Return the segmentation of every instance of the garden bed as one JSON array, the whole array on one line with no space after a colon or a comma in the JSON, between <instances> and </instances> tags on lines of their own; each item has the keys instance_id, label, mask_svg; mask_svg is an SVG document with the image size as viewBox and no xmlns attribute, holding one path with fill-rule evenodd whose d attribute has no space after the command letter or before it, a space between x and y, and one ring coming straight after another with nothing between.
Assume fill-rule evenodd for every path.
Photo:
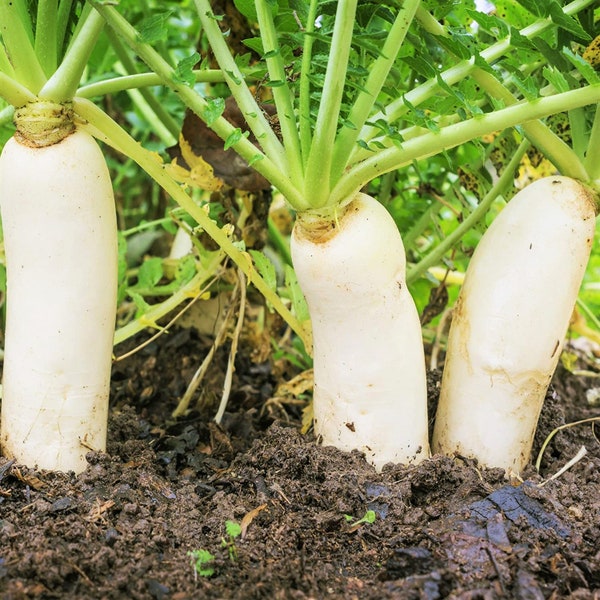
<instances>
[{"instance_id":1,"label":"garden bed","mask_svg":"<svg viewBox=\"0 0 600 600\"><path fill-rule=\"evenodd\" d=\"M475 599L600 598L600 446L589 423L563 430L550 443L541 468L544 479L555 473L585 445L588 454L569 470L541 487L542 477L529 467L522 482L505 480L500 469L479 470L476 465L436 456L416 467L391 466L379 474L359 456L316 445L310 434L300 435L301 406L268 403L282 375L270 362L256 363L239 353L232 395L222 428L210 422L210 413L195 412L175 422L168 417L206 351L206 341L187 329L160 339L114 366L108 452L88 454L89 467L80 475L31 471L0 458L0 596L5 600L25 598L95 599L142 598L171 599L196 598ZM547 435L557 426L598 414L585 395L599 380L575 375L561 367L549 392L534 447L536 453ZM214 556L206 573L196 573L189 552L205 549ZM205 388L220 394L219 366ZM440 373L430 373L430 398L434 404ZM226 531L228 520L241 525L242 534L231 538ZM597 366L586 360L587 370Z\"/></svg>"}]
</instances>

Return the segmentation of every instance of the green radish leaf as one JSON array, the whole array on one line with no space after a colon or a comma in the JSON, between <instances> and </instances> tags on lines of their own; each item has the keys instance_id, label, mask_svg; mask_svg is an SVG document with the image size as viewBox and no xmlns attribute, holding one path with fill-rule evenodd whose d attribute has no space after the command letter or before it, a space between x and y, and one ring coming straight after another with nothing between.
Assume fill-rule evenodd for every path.
<instances>
[{"instance_id":1,"label":"green radish leaf","mask_svg":"<svg viewBox=\"0 0 600 600\"><path fill-rule=\"evenodd\" d=\"M248 250L253 259L257 270L269 287L274 291L277 289L276 272L275 268L272 262L264 253L256 250Z\"/></svg>"},{"instance_id":2,"label":"green radish leaf","mask_svg":"<svg viewBox=\"0 0 600 600\"><path fill-rule=\"evenodd\" d=\"M240 524L232 521L227 520L225 524L226 534L231 538L236 538L240 536L242 531Z\"/></svg>"},{"instance_id":3,"label":"green radish leaf","mask_svg":"<svg viewBox=\"0 0 600 600\"><path fill-rule=\"evenodd\" d=\"M131 288L128 291L128 295L130 296L137 308L136 314L136 318L138 318L149 311L151 307L144 299L142 295Z\"/></svg>"},{"instance_id":4,"label":"green radish leaf","mask_svg":"<svg viewBox=\"0 0 600 600\"><path fill-rule=\"evenodd\" d=\"M589 84L595 84L599 82L600 78L597 74L592 66L580 56L574 53L568 48L563 48L563 53L571 63L581 74Z\"/></svg>"},{"instance_id":5,"label":"green radish leaf","mask_svg":"<svg viewBox=\"0 0 600 600\"><path fill-rule=\"evenodd\" d=\"M525 8L529 12L537 17L544 17L548 16L548 7L546 6L546 2L541 2L538 0L517 0L519 4Z\"/></svg>"},{"instance_id":6,"label":"green radish leaf","mask_svg":"<svg viewBox=\"0 0 600 600\"><path fill-rule=\"evenodd\" d=\"M164 39L169 19L174 12L172 9L159 14L153 15L145 19L138 25L139 41L143 43L152 44Z\"/></svg>"},{"instance_id":7,"label":"green radish leaf","mask_svg":"<svg viewBox=\"0 0 600 600\"><path fill-rule=\"evenodd\" d=\"M548 7L550 16L553 22L559 26L582 40L589 41L592 39L575 18L564 13L561 7L556 0L553 0Z\"/></svg>"},{"instance_id":8,"label":"green radish leaf","mask_svg":"<svg viewBox=\"0 0 600 600\"><path fill-rule=\"evenodd\" d=\"M181 287L190 281L196 273L196 260L190 253L180 259L177 264L175 275L175 279L173 283L177 285L177 287Z\"/></svg>"},{"instance_id":9,"label":"green radish leaf","mask_svg":"<svg viewBox=\"0 0 600 600\"><path fill-rule=\"evenodd\" d=\"M243 137L247 137L248 132L242 132L240 128L236 128L228 137L224 145L224 150L227 150L233 146L240 141Z\"/></svg>"},{"instance_id":10,"label":"green radish leaf","mask_svg":"<svg viewBox=\"0 0 600 600\"><path fill-rule=\"evenodd\" d=\"M211 126L223 113L225 108L225 100L220 97L215 98L207 100L207 106L204 112L204 118L207 126Z\"/></svg>"},{"instance_id":11,"label":"green radish leaf","mask_svg":"<svg viewBox=\"0 0 600 600\"><path fill-rule=\"evenodd\" d=\"M215 568L209 564L215 560L215 556L205 549L201 549L199 550L191 551L186 554L192 559L192 564L197 574L201 577L211 577L215 572Z\"/></svg>"},{"instance_id":12,"label":"green radish leaf","mask_svg":"<svg viewBox=\"0 0 600 600\"><path fill-rule=\"evenodd\" d=\"M162 259L159 257L152 257L143 262L140 267L138 273L138 279L135 287L142 289L152 288L156 286L163 276L163 272Z\"/></svg>"},{"instance_id":13,"label":"green radish leaf","mask_svg":"<svg viewBox=\"0 0 600 600\"><path fill-rule=\"evenodd\" d=\"M191 87L195 84L195 76L193 72L194 67L200 61L200 56L196 51L190 56L183 59L176 66L173 76L174 81L178 83L182 83Z\"/></svg>"},{"instance_id":14,"label":"green radish leaf","mask_svg":"<svg viewBox=\"0 0 600 600\"><path fill-rule=\"evenodd\" d=\"M507 36L509 32L507 24L501 19L492 14L487 14L479 11L467 9L466 12L482 29L490 33L497 38L503 38Z\"/></svg>"},{"instance_id":15,"label":"green radish leaf","mask_svg":"<svg viewBox=\"0 0 600 600\"><path fill-rule=\"evenodd\" d=\"M247 19L256 23L258 19L254 0L234 0L234 4L237 10Z\"/></svg>"},{"instance_id":16,"label":"green radish leaf","mask_svg":"<svg viewBox=\"0 0 600 600\"><path fill-rule=\"evenodd\" d=\"M564 92L569 91L570 87L564 75L554 67L544 67L542 73L546 80L552 85L553 85L557 92Z\"/></svg>"},{"instance_id":17,"label":"green radish leaf","mask_svg":"<svg viewBox=\"0 0 600 600\"><path fill-rule=\"evenodd\" d=\"M255 38L250 38L243 40L243 44L251 50L255 51L258 55L262 55L264 53L264 49L262 39L258 37L253 37Z\"/></svg>"},{"instance_id":18,"label":"green radish leaf","mask_svg":"<svg viewBox=\"0 0 600 600\"><path fill-rule=\"evenodd\" d=\"M292 303L296 316L300 322L308 321L310 317L307 304L297 279L294 269L290 265L285 265L285 284L289 291Z\"/></svg>"},{"instance_id":19,"label":"green radish leaf","mask_svg":"<svg viewBox=\"0 0 600 600\"><path fill-rule=\"evenodd\" d=\"M255 154L248 162L249 166L251 166L257 162L264 159L264 155L260 154Z\"/></svg>"}]
</instances>

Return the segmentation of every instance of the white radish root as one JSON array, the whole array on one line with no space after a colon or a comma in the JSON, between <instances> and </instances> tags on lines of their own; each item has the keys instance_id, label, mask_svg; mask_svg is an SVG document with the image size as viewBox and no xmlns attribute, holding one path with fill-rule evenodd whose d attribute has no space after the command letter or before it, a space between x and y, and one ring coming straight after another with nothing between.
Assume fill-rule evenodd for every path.
<instances>
[{"instance_id":1,"label":"white radish root","mask_svg":"<svg viewBox=\"0 0 600 600\"><path fill-rule=\"evenodd\" d=\"M55 470L81 472L86 466L86 452L105 449L111 361L116 307L117 261L117 232L114 199L108 171L100 149L93 138L84 132L75 132L56 144L41 148L31 148L13 139L8 141L0 158L0 200L7 264L7 313L0 444L3 454L31 467Z\"/></svg>"},{"instance_id":2,"label":"white radish root","mask_svg":"<svg viewBox=\"0 0 600 600\"><path fill-rule=\"evenodd\" d=\"M518 193L501 212L483 236L470 262L450 329L444 374L432 445L434 451L477 459L481 465L504 468L508 472L519 473L529 461L534 434L547 389L557 364L593 243L596 207L593 194L585 186L570 178L555 176L536 181Z\"/></svg>"},{"instance_id":3,"label":"white radish root","mask_svg":"<svg viewBox=\"0 0 600 600\"><path fill-rule=\"evenodd\" d=\"M405 282L405 252L396 224L382 205L366 194L359 194L339 213L339 228L334 220L324 229L300 216L292 236L292 254L295 270L308 304L313 328L314 354L314 426L317 437L325 445L332 445L344 450L360 450L378 470L388 463L416 463L428 457L427 416L425 365L420 325L416 309Z\"/></svg>"}]
</instances>

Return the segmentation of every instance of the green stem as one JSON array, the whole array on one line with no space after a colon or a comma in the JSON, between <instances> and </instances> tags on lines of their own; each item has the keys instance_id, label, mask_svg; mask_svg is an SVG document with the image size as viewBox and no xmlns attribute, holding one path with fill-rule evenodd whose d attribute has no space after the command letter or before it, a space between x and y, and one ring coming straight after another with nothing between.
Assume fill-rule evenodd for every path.
<instances>
[{"instance_id":1,"label":"green stem","mask_svg":"<svg viewBox=\"0 0 600 600\"><path fill-rule=\"evenodd\" d=\"M14 107L20 107L30 102L35 101L36 97L29 89L12 78L0 72L0 96Z\"/></svg>"},{"instance_id":2,"label":"green stem","mask_svg":"<svg viewBox=\"0 0 600 600\"><path fill-rule=\"evenodd\" d=\"M8 106L1 110L0 111L0 128L4 127L13 122L14 110L14 106Z\"/></svg>"},{"instance_id":3,"label":"green stem","mask_svg":"<svg viewBox=\"0 0 600 600\"><path fill-rule=\"evenodd\" d=\"M58 62L57 45L57 20L58 0L38 0L34 49L45 75L49 77L53 74L57 67Z\"/></svg>"},{"instance_id":4,"label":"green stem","mask_svg":"<svg viewBox=\"0 0 600 600\"><path fill-rule=\"evenodd\" d=\"M270 79L273 84L272 91L280 126L289 169L289 175L292 181L302 181L303 175L303 169L300 142L292 95L288 84L287 78L271 10L267 4L267 0L257 0L255 4L261 33L261 37Z\"/></svg>"},{"instance_id":5,"label":"green stem","mask_svg":"<svg viewBox=\"0 0 600 600\"><path fill-rule=\"evenodd\" d=\"M490 206L498 196L503 195L506 189L514 185L514 178L521 160L529 146L529 141L524 141L520 145L500 176L491 189L468 217L461 222L457 228L437 245L434 250L408 271L407 276L407 282L410 283L415 280L431 267L437 264L446 252L451 248L470 230L485 217Z\"/></svg>"},{"instance_id":6,"label":"green stem","mask_svg":"<svg viewBox=\"0 0 600 600\"><path fill-rule=\"evenodd\" d=\"M171 178L153 153L144 149L126 132L97 106L87 100L75 98L73 104L76 113L91 125L92 133L133 160L151 176L207 233L244 273L251 282L297 334L308 344L307 332L302 325L283 303L279 297L262 278L255 268L249 255L238 248L235 244L209 216L202 208L198 206L177 182ZM82 127L90 129L86 124Z\"/></svg>"},{"instance_id":7,"label":"green stem","mask_svg":"<svg viewBox=\"0 0 600 600\"><path fill-rule=\"evenodd\" d=\"M289 177L285 152L284 148L266 119L264 114L245 82L244 78L229 49L208 0L194 0L198 14L211 48L219 65L225 74L225 78L231 92L244 116L247 123L266 155Z\"/></svg>"},{"instance_id":8,"label":"green stem","mask_svg":"<svg viewBox=\"0 0 600 600\"><path fill-rule=\"evenodd\" d=\"M282 234L271 217L268 217L267 223L268 235L270 242L276 250L278 255L285 264L292 266L292 260L289 242L286 236L282 235Z\"/></svg>"},{"instance_id":9,"label":"green stem","mask_svg":"<svg viewBox=\"0 0 600 600\"><path fill-rule=\"evenodd\" d=\"M438 200L435 200L427 209L410 229L407 233L402 236L405 249L408 250L412 250L418 237L422 235L423 232L428 226L431 223L432 217L437 211L441 204Z\"/></svg>"},{"instance_id":10,"label":"green stem","mask_svg":"<svg viewBox=\"0 0 600 600\"><path fill-rule=\"evenodd\" d=\"M39 93L39 97L59 103L72 99L75 94L85 68L104 25L104 20L98 12L91 10L70 46L61 64Z\"/></svg>"},{"instance_id":11,"label":"green stem","mask_svg":"<svg viewBox=\"0 0 600 600\"><path fill-rule=\"evenodd\" d=\"M11 63L4 47L0 39L0 72L1 72L15 79L15 72Z\"/></svg>"},{"instance_id":12,"label":"green stem","mask_svg":"<svg viewBox=\"0 0 600 600\"><path fill-rule=\"evenodd\" d=\"M335 141L333 150L332 173L332 182L337 181L345 168L361 131L365 124L400 50L421 0L405 0L401 7L389 33L379 56L371 66L369 74L363 88L356 99L347 118L348 124L343 125Z\"/></svg>"},{"instance_id":13,"label":"green stem","mask_svg":"<svg viewBox=\"0 0 600 600\"><path fill-rule=\"evenodd\" d=\"M77 90L76 95L85 98L89 98L113 94L135 88L139 88L155 86L162 84L163 82L162 78L155 73L141 73L137 74L121 76L100 81L84 85ZM196 78L196 82L215 83L220 83L224 82L224 77L222 71L218 70L198 70L194 72Z\"/></svg>"},{"instance_id":14,"label":"green stem","mask_svg":"<svg viewBox=\"0 0 600 600\"><path fill-rule=\"evenodd\" d=\"M322 91L322 95L306 167L305 196L313 207L317 208L325 205L331 189L332 149L334 145L339 120L340 110L348 64L357 4L357 0L347 0L337 3L337 7L330 51Z\"/></svg>"},{"instance_id":15,"label":"green stem","mask_svg":"<svg viewBox=\"0 0 600 600\"><path fill-rule=\"evenodd\" d=\"M597 106L591 131L587 146L586 153L584 160L584 164L589 174L591 182L594 182L596 190L600 190L600 161L598 158L600 155L600 105Z\"/></svg>"},{"instance_id":16,"label":"green stem","mask_svg":"<svg viewBox=\"0 0 600 600\"><path fill-rule=\"evenodd\" d=\"M13 68L16 79L36 95L46 81L46 77L35 53L31 38L32 32L27 30L20 15L23 3L17 0L12 1L0 0L0 35Z\"/></svg>"},{"instance_id":17,"label":"green stem","mask_svg":"<svg viewBox=\"0 0 600 600\"><path fill-rule=\"evenodd\" d=\"M70 18L73 0L60 0L56 20L56 24L57 28L56 35L57 52L58 56L62 56L65 44L66 36Z\"/></svg>"},{"instance_id":18,"label":"green stem","mask_svg":"<svg viewBox=\"0 0 600 600\"><path fill-rule=\"evenodd\" d=\"M600 102L600 83L582 88L527 102L522 102L491 113L476 116L466 121L447 126L437 132L429 132L405 142L399 147L394 146L373 154L368 158L353 167L345 174L332 192L328 204L333 206L351 197L365 184L377 176L392 170L400 168L415 160L420 160L493 132L545 117L549 115Z\"/></svg>"},{"instance_id":19,"label":"green stem","mask_svg":"<svg viewBox=\"0 0 600 600\"><path fill-rule=\"evenodd\" d=\"M95 0L89 0L109 24L147 65L159 76L164 84L172 88L180 97L187 107L206 122L207 101L192 88L185 84L180 82L175 78L173 69L150 45L139 42L137 32L113 7L101 4ZM230 145L234 150L277 188L286 198L291 205L299 209L305 208L307 203L284 171L275 164L270 155L263 153L243 135L240 140ZM211 122L210 127L221 139L226 140L232 135L236 133L236 128L222 116ZM278 147L283 148L276 137ZM221 38L220 30L216 27ZM261 144L265 141L259 140Z\"/></svg>"},{"instance_id":20,"label":"green stem","mask_svg":"<svg viewBox=\"0 0 600 600\"><path fill-rule=\"evenodd\" d=\"M307 159L312 141L311 111L310 106L310 93L311 89L310 80L310 76L312 69L312 50L314 39L315 22L317 17L318 0L311 0L309 8L304 38L299 90L299 124L301 145L303 160Z\"/></svg>"},{"instance_id":21,"label":"green stem","mask_svg":"<svg viewBox=\"0 0 600 600\"><path fill-rule=\"evenodd\" d=\"M577 156L582 162L582 168L585 169L585 163L583 163L583 158L585 157L587 146L587 137L588 133L587 128L586 111L582 108L578 109L574 109L568 113L570 131L572 140L570 145Z\"/></svg>"}]
</instances>

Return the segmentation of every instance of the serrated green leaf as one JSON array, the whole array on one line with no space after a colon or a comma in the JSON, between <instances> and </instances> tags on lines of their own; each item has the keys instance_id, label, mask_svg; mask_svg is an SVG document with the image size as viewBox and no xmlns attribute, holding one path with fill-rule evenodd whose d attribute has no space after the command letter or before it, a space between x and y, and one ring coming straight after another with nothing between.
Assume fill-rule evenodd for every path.
<instances>
[{"instance_id":1,"label":"serrated green leaf","mask_svg":"<svg viewBox=\"0 0 600 600\"><path fill-rule=\"evenodd\" d=\"M145 301L142 295L133 289L130 288L128 291L128 294L131 298L136 306L137 310L136 313L136 317L139 317L147 312L151 308L149 304Z\"/></svg>"},{"instance_id":2,"label":"serrated green leaf","mask_svg":"<svg viewBox=\"0 0 600 600\"><path fill-rule=\"evenodd\" d=\"M538 0L517 0L519 4L525 8L529 12L534 15L538 17L544 17L548 15L547 0L545 2L541 2Z\"/></svg>"},{"instance_id":3,"label":"serrated green leaf","mask_svg":"<svg viewBox=\"0 0 600 600\"><path fill-rule=\"evenodd\" d=\"M290 265L285 265L285 282L286 286L289 291L293 308L297 318L301 322L308 321L310 317L307 304L304 296L297 279L294 269Z\"/></svg>"},{"instance_id":4,"label":"serrated green leaf","mask_svg":"<svg viewBox=\"0 0 600 600\"><path fill-rule=\"evenodd\" d=\"M194 66L200 61L200 56L196 51L192 55L181 60L177 65L174 71L173 79L177 82L182 83L191 87L195 84L195 76L193 72Z\"/></svg>"},{"instance_id":5,"label":"serrated green leaf","mask_svg":"<svg viewBox=\"0 0 600 600\"><path fill-rule=\"evenodd\" d=\"M589 41L592 39L575 18L564 13L561 7L556 0L553 0L548 7L550 16L553 22L565 30L571 33L582 40Z\"/></svg>"},{"instance_id":6,"label":"serrated green leaf","mask_svg":"<svg viewBox=\"0 0 600 600\"><path fill-rule=\"evenodd\" d=\"M569 91L570 87L566 79L562 73L556 69L552 67L544 67L542 71L543 75L548 82L555 88L557 92L564 92Z\"/></svg>"},{"instance_id":7,"label":"serrated green leaf","mask_svg":"<svg viewBox=\"0 0 600 600\"><path fill-rule=\"evenodd\" d=\"M139 41L143 43L152 44L157 42L164 38L167 27L168 21L174 11L169 9L168 11L151 16L141 21L138 26Z\"/></svg>"},{"instance_id":8,"label":"serrated green leaf","mask_svg":"<svg viewBox=\"0 0 600 600\"><path fill-rule=\"evenodd\" d=\"M262 252L255 250L248 250L253 259L257 270L268 286L272 290L276 292L277 288L276 271L274 266L270 259Z\"/></svg>"},{"instance_id":9,"label":"serrated green leaf","mask_svg":"<svg viewBox=\"0 0 600 600\"><path fill-rule=\"evenodd\" d=\"M139 271L138 269L137 283L135 287L144 289L154 287L160 281L164 274L161 257L153 257L144 261L140 266Z\"/></svg>"},{"instance_id":10,"label":"serrated green leaf","mask_svg":"<svg viewBox=\"0 0 600 600\"><path fill-rule=\"evenodd\" d=\"M224 150L227 150L241 140L244 134L242 132L240 128L236 128L228 137L224 145Z\"/></svg>"},{"instance_id":11,"label":"serrated green leaf","mask_svg":"<svg viewBox=\"0 0 600 600\"><path fill-rule=\"evenodd\" d=\"M223 114L225 107L225 100L220 97L215 98L207 100L207 106L205 110L203 115L207 125L209 127Z\"/></svg>"},{"instance_id":12,"label":"serrated green leaf","mask_svg":"<svg viewBox=\"0 0 600 600\"><path fill-rule=\"evenodd\" d=\"M226 534L231 538L236 538L240 536L242 531L240 524L236 522L227 520L225 524Z\"/></svg>"},{"instance_id":13,"label":"serrated green leaf","mask_svg":"<svg viewBox=\"0 0 600 600\"><path fill-rule=\"evenodd\" d=\"M191 281L196 273L196 259L191 255L189 254L179 259L175 273L175 279L173 283L180 287Z\"/></svg>"},{"instance_id":14,"label":"serrated green leaf","mask_svg":"<svg viewBox=\"0 0 600 600\"><path fill-rule=\"evenodd\" d=\"M507 36L509 32L508 26L503 20L492 14L488 14L480 11L467 9L466 12L482 29L490 33L495 37L499 38L503 38Z\"/></svg>"},{"instance_id":15,"label":"serrated green leaf","mask_svg":"<svg viewBox=\"0 0 600 600\"><path fill-rule=\"evenodd\" d=\"M586 80L590 84L595 84L599 82L600 78L597 74L592 66L580 56L574 53L568 48L564 47L563 50L563 54Z\"/></svg>"}]
</instances>

